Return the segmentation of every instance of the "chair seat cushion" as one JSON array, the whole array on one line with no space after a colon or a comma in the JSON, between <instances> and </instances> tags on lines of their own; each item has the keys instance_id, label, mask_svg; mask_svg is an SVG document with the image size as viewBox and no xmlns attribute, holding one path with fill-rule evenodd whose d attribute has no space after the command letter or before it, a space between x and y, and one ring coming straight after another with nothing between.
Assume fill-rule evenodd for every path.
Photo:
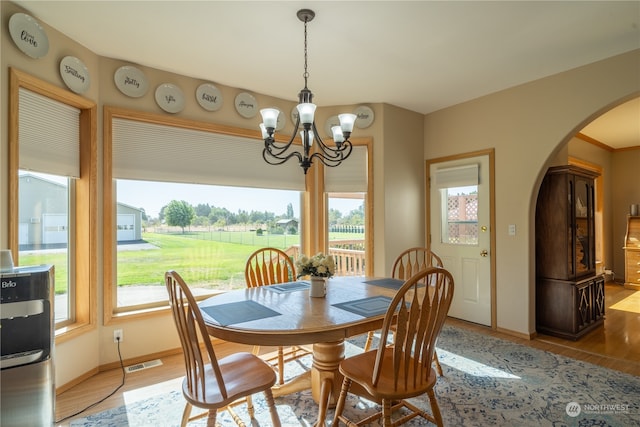
<instances>
[{"instance_id":1,"label":"chair seat cushion","mask_svg":"<svg viewBox=\"0 0 640 427\"><path fill-rule=\"evenodd\" d=\"M397 387L394 380L393 360L392 349L387 347L384 357L380 376L377 385L373 384L372 368L374 365L378 350L373 350L347 358L341 362L339 371L345 376L361 386L370 394L369 398L379 402L383 399L403 399L421 395L434 386L437 379L436 374L430 362L424 374L418 376L414 375L413 358L409 364L409 371L405 377L404 372L404 366L401 366L398 376Z\"/></svg>"},{"instance_id":2,"label":"chair seat cushion","mask_svg":"<svg viewBox=\"0 0 640 427\"><path fill-rule=\"evenodd\" d=\"M205 395L204 397L200 385L195 393L189 392L187 378L183 383L183 393L187 401L199 407L216 408L221 408L241 397L259 392L274 385L276 381L276 375L274 371L268 364L258 357L248 352L240 352L218 360L218 362L227 392L227 399L221 395L215 374L212 369L210 364L206 364L205 381Z\"/></svg>"}]
</instances>

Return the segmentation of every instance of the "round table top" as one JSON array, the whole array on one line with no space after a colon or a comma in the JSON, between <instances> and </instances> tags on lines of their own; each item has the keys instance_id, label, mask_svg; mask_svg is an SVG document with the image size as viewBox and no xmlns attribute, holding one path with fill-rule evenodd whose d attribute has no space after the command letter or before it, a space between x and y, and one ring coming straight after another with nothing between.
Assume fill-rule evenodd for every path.
<instances>
[{"instance_id":1,"label":"round table top","mask_svg":"<svg viewBox=\"0 0 640 427\"><path fill-rule=\"evenodd\" d=\"M389 303L403 282L395 279L376 278L357 276L333 277L327 280L326 297L309 297L308 281L303 281L231 291L207 299L199 303L209 335L231 342L254 345L297 345L337 341L380 328Z\"/></svg>"}]
</instances>

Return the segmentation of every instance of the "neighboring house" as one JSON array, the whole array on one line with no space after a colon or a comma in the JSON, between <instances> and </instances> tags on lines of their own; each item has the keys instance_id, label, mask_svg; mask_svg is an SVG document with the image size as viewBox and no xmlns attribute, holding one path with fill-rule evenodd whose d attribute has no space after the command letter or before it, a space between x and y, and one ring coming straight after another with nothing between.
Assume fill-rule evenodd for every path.
<instances>
[{"instance_id":1,"label":"neighboring house","mask_svg":"<svg viewBox=\"0 0 640 427\"><path fill-rule=\"evenodd\" d=\"M28 173L20 176L19 181L20 214L19 227L19 240L21 247L32 247L36 245L42 247L67 246L68 200L66 185ZM137 241L141 239L142 210L121 203L117 203L117 242Z\"/></svg>"},{"instance_id":2,"label":"neighboring house","mask_svg":"<svg viewBox=\"0 0 640 427\"><path fill-rule=\"evenodd\" d=\"M293 227L297 230L298 230L298 221L295 219L291 218L287 218L285 219L281 219L276 222L276 226L281 228L285 230L286 231Z\"/></svg>"},{"instance_id":3,"label":"neighboring house","mask_svg":"<svg viewBox=\"0 0 640 427\"><path fill-rule=\"evenodd\" d=\"M138 241L142 239L142 226L141 228L142 220L142 210L122 203L117 203L117 242Z\"/></svg>"}]
</instances>

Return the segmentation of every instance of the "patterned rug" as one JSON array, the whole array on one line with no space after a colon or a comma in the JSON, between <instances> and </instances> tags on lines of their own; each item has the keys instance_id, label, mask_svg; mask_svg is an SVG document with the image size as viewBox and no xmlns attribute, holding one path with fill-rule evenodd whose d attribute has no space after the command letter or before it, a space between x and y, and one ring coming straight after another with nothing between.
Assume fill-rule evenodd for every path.
<instances>
[{"instance_id":1,"label":"patterned rug","mask_svg":"<svg viewBox=\"0 0 640 427\"><path fill-rule=\"evenodd\" d=\"M561 427L616 426L623 427L640 426L640 378L601 367L451 326L445 325L438 342L437 351L445 375L439 378L435 389L445 426L546 426ZM121 407L71 421L70 426L157 427L179 426L184 403L180 390L180 380L176 380L166 389L154 395L148 391L140 393L142 397ZM310 390L275 399L282 426L311 426L315 422L317 406L313 401ZM262 394L254 396L256 419L250 424L244 405L236 407L236 411L249 426L270 426L269 416ZM352 416L373 413L376 408L374 403L350 396L344 413ZM347 357L360 351L365 339L361 337L348 342L346 347ZM302 363L294 362L285 371L293 376L296 370L308 369L311 361L302 359ZM218 420L223 427L236 425L227 413L219 413ZM413 403L430 411L427 398L415 398ZM424 419L413 419L406 426L423 426L428 424ZM205 426L207 420L201 419L188 424L194 427Z\"/></svg>"}]
</instances>

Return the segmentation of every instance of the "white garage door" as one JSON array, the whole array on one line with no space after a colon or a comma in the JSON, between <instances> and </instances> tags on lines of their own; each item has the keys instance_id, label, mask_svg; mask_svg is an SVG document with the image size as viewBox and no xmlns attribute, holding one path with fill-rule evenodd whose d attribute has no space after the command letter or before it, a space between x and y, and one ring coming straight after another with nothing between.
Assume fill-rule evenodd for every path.
<instances>
[{"instance_id":1,"label":"white garage door","mask_svg":"<svg viewBox=\"0 0 640 427\"><path fill-rule=\"evenodd\" d=\"M66 214L43 214L43 244L52 244L67 243L67 234L68 222Z\"/></svg>"},{"instance_id":2,"label":"white garage door","mask_svg":"<svg viewBox=\"0 0 640 427\"><path fill-rule=\"evenodd\" d=\"M131 214L117 214L117 241L130 241L135 240L135 215Z\"/></svg>"}]
</instances>

